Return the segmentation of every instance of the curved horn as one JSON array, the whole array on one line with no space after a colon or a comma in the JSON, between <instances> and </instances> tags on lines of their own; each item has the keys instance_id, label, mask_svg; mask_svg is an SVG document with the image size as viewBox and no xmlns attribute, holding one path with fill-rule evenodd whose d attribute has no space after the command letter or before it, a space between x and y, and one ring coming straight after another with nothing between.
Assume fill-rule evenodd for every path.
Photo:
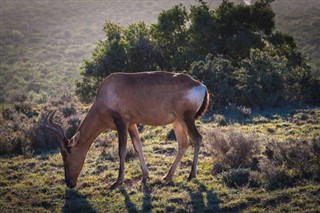
<instances>
[{"instance_id":1,"label":"curved horn","mask_svg":"<svg viewBox=\"0 0 320 213\"><path fill-rule=\"evenodd\" d=\"M58 136L59 140L61 141L65 140L66 137L62 127L58 124L53 122L52 120L54 115L56 111L56 110L49 112L45 117L43 123L43 127L53 133L57 136Z\"/></svg>"}]
</instances>

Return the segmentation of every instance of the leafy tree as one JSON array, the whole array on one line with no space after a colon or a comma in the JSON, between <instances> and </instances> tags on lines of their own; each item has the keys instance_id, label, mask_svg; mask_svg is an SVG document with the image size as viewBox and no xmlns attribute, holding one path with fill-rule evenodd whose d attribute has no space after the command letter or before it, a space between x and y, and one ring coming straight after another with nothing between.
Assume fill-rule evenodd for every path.
<instances>
[{"instance_id":1,"label":"leafy tree","mask_svg":"<svg viewBox=\"0 0 320 213\"><path fill-rule=\"evenodd\" d=\"M127 60L128 66L127 71L132 72L143 71L154 70L158 69L158 65L160 62L160 54L154 43L152 41L151 35L151 31L150 27L143 22L139 23L130 25L125 31L125 38L129 45L128 50L127 48L128 62Z\"/></svg>"},{"instance_id":2,"label":"leafy tree","mask_svg":"<svg viewBox=\"0 0 320 213\"><path fill-rule=\"evenodd\" d=\"M225 105L235 102L235 79L232 74L234 72L235 68L230 60L226 59L222 57L214 57L213 55L209 54L204 61L200 61L193 63L191 67L190 74L194 76L205 84L210 92L212 101L214 105L218 106Z\"/></svg>"},{"instance_id":3,"label":"leafy tree","mask_svg":"<svg viewBox=\"0 0 320 213\"><path fill-rule=\"evenodd\" d=\"M152 25L152 36L155 41L157 46L161 53L162 58L162 62L160 65L161 68L167 70L180 70L185 68L185 64L186 46L188 45L187 34L187 28L186 24L188 20L186 8L181 4L175 6L171 9L161 12L158 18L158 22Z\"/></svg>"},{"instance_id":4,"label":"leafy tree","mask_svg":"<svg viewBox=\"0 0 320 213\"><path fill-rule=\"evenodd\" d=\"M194 55L194 59L197 60L204 59L209 52L213 54L218 54L222 46L221 40L220 38L218 29L217 18L214 12L209 9L208 5L205 2L201 1L199 6L191 6L189 17L190 21L190 26L188 31L189 37L189 43L192 49Z\"/></svg>"},{"instance_id":5,"label":"leafy tree","mask_svg":"<svg viewBox=\"0 0 320 213\"><path fill-rule=\"evenodd\" d=\"M273 11L270 3L274 1L275 0L258 0L252 5L251 10L251 15L253 22L253 23L257 30L262 30L266 35L270 35L272 32L275 26L275 22L274 19L275 15Z\"/></svg>"},{"instance_id":6,"label":"leafy tree","mask_svg":"<svg viewBox=\"0 0 320 213\"><path fill-rule=\"evenodd\" d=\"M259 106L257 107L273 106L277 104L282 100L284 94L283 89L284 81L282 72L283 73L287 71L286 64L286 58L282 57L274 56L270 54L268 50L264 51L257 49L251 49L249 58L245 59L240 62L238 70L235 71L234 74L236 76L237 82L236 86L237 90L237 104L249 106Z\"/></svg>"},{"instance_id":7,"label":"leafy tree","mask_svg":"<svg viewBox=\"0 0 320 213\"><path fill-rule=\"evenodd\" d=\"M264 37L270 33L274 26L274 14L270 5L270 2L262 0L258 1L254 5L235 4L226 0L224 0L221 5L217 8L216 12L217 16L217 20L219 27L220 36L222 40L223 48L220 53L236 59L239 58L244 58L249 56L249 50L252 48L263 48L264 44L263 41Z\"/></svg>"},{"instance_id":8,"label":"leafy tree","mask_svg":"<svg viewBox=\"0 0 320 213\"><path fill-rule=\"evenodd\" d=\"M132 24L126 29L121 26L117 23L107 21L103 28L106 35L107 39L103 41L99 41L90 60L85 60L81 69L82 79L76 83L77 88L76 93L83 102L91 102L95 96L98 86L105 77L114 72L137 72L157 69L157 66L159 58L159 53L155 46L151 41L150 28L144 23Z\"/></svg>"},{"instance_id":9,"label":"leafy tree","mask_svg":"<svg viewBox=\"0 0 320 213\"><path fill-rule=\"evenodd\" d=\"M211 93L213 102L217 105L222 105L233 103L240 105L261 107L278 105L283 102L319 102L319 74L313 73L305 58L299 51L292 36L274 30L275 24L274 19L275 15L270 4L274 0L257 0L252 5L237 4L224 0L217 9L211 10L204 0L198 0L198 4L191 6L189 11L181 4L161 12L156 23L150 26L142 22L123 27L116 23L107 21L104 26L104 30L107 40L99 41L91 59L84 61L81 71L82 79L77 82L77 93L81 100L89 102L93 99L98 86L103 78L114 72L137 72L151 70L159 70L180 71L184 70L206 84Z\"/></svg>"}]
</instances>

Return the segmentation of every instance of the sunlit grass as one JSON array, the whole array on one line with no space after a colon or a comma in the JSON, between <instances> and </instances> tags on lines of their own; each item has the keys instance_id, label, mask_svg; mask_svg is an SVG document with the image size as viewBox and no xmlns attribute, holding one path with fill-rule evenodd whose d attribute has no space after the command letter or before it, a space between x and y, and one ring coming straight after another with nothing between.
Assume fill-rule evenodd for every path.
<instances>
[{"instance_id":1,"label":"sunlit grass","mask_svg":"<svg viewBox=\"0 0 320 213\"><path fill-rule=\"evenodd\" d=\"M217 159L205 148L210 139L206 133L211 129L217 127L216 123L196 122L204 137L204 145L201 150L200 154L197 178L187 182L193 155L192 146L187 152L172 181L167 182L161 179L167 173L176 154L177 144L171 137L171 127L145 127L140 131L147 165L150 171L150 178L145 186L141 181L141 172L139 160L134 154L126 163L124 184L117 189L113 190L108 189L118 176L117 138L115 132L104 133L103 138L109 138L108 144L99 139L94 143L89 152L77 186L74 190L67 189L64 183L64 175L61 156L58 150L27 158L20 156L0 158L0 207L3 212L130 212L220 212L226 211L237 212L267 212L300 211L309 210L313 212L319 211L320 185L316 182L311 181L292 187L269 190L262 187L257 188L246 186L234 188L226 186L222 174L213 174L213 166L217 163ZM245 124L234 123L228 126L218 127L225 132L229 129L234 129L249 133L254 131L260 137L282 141L291 138L308 138L320 134L318 126L320 119L320 108L302 112L309 116L301 126L291 119L298 117L301 121L300 111L293 111L289 117L281 115L259 122L261 115L251 117L252 122ZM129 139L128 148L133 149Z\"/></svg>"}]
</instances>

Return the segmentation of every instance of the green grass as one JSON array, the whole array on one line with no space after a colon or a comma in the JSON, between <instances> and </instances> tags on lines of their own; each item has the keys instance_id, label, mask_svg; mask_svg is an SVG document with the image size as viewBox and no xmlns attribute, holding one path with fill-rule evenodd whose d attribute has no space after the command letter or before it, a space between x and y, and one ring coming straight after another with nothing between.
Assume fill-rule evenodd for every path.
<instances>
[{"instance_id":1,"label":"green grass","mask_svg":"<svg viewBox=\"0 0 320 213\"><path fill-rule=\"evenodd\" d=\"M320 212L320 183L311 180L302 182L292 187L282 188L271 190L261 187L257 188L246 186L236 188L228 187L224 181L221 174L213 175L213 166L217 163L217 159L203 146L200 154L197 178L186 182L190 170L193 154L192 147L188 150L172 181L168 182L163 181L162 177L166 174L175 156L177 144L173 139L170 126L162 127L152 127L144 126L141 130L141 136L147 165L150 171L150 177L146 185L141 183L141 173L139 161L134 152L130 142L128 146L130 155L126 163L126 173L124 185L114 190L108 190L112 183L117 178L118 166L116 132L107 132L94 143L89 152L75 191L67 188L64 183L64 174L61 157L58 150L45 153L28 158L21 156L8 157L3 155L0 159L0 208L2 212L241 212ZM223 131L231 128L245 132L256 132L259 137L284 141L290 138L307 139L320 134L319 126L320 120L320 108L302 109L289 109L253 113L246 120L236 121L227 126L220 127ZM205 121L197 123L204 137L204 144L209 143L210 139L207 132L219 125L215 122L206 123Z\"/></svg>"}]
</instances>

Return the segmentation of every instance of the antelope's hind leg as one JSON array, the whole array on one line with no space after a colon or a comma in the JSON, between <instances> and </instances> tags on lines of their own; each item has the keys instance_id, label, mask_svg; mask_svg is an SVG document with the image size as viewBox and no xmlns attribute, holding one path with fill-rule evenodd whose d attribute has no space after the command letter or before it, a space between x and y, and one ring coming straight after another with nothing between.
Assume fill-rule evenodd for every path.
<instances>
[{"instance_id":1,"label":"antelope's hind leg","mask_svg":"<svg viewBox=\"0 0 320 213\"><path fill-rule=\"evenodd\" d=\"M136 125L131 125L133 126L129 126L129 134L131 138L133 145L134 148L139 157L139 159L143 175L142 181L144 182L142 183L146 183L146 181L149 176L149 172L146 164L145 161L142 148L141 141L140 141L138 129Z\"/></svg>"},{"instance_id":2,"label":"antelope's hind leg","mask_svg":"<svg viewBox=\"0 0 320 213\"><path fill-rule=\"evenodd\" d=\"M198 159L200 148L202 141L202 137L195 125L195 121L193 120L187 120L185 121L187 126L189 136L190 136L192 143L194 147L194 156L192 165L191 172L188 178L188 180L190 180L195 177L196 177L197 169Z\"/></svg>"},{"instance_id":3,"label":"antelope's hind leg","mask_svg":"<svg viewBox=\"0 0 320 213\"><path fill-rule=\"evenodd\" d=\"M188 138L184 127L184 123L179 122L175 122L173 125L175 134L177 139L178 145L178 152L174 161L169 171L165 177L163 179L167 180L171 180L177 168L181 161L181 160L189 146Z\"/></svg>"}]
</instances>

